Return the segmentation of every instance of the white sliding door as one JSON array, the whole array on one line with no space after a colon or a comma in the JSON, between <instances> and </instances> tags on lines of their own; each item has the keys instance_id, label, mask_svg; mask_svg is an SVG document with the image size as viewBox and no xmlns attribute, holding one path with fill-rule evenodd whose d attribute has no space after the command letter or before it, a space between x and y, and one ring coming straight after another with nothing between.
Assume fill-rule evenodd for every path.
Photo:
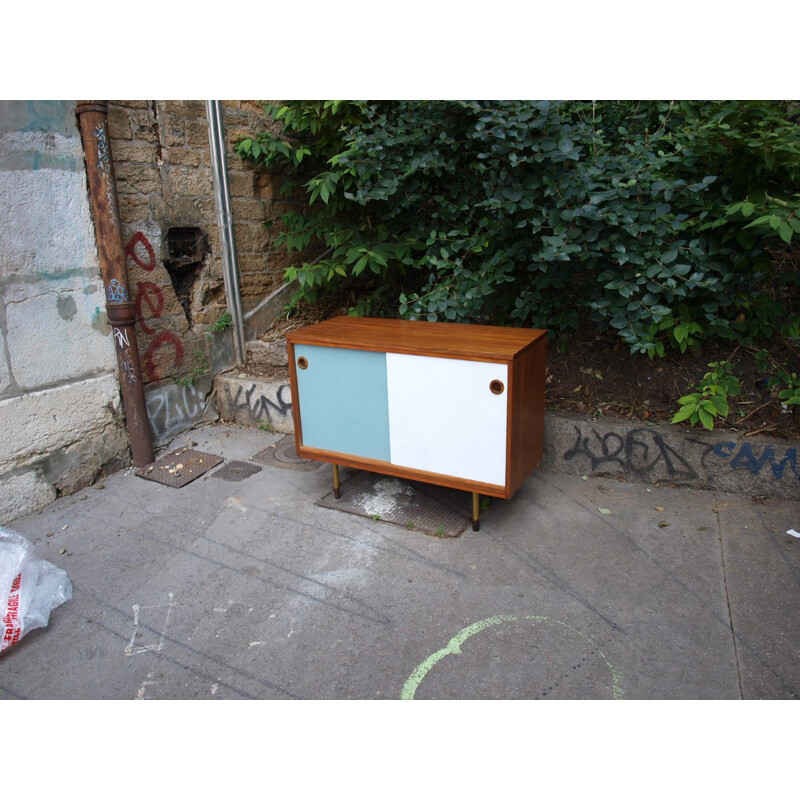
<instances>
[{"instance_id":1,"label":"white sliding door","mask_svg":"<svg viewBox=\"0 0 800 800\"><path fill-rule=\"evenodd\" d=\"M391 462L397 465L502 486L506 480L506 444L508 389L508 370L506 365L455 359L388 353L386 357L388 394Z\"/></svg>"}]
</instances>

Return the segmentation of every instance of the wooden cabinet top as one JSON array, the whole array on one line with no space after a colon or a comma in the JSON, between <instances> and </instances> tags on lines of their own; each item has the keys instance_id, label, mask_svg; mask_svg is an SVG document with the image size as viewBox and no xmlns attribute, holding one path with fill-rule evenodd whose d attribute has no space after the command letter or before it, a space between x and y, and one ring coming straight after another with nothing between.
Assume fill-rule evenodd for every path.
<instances>
[{"instance_id":1,"label":"wooden cabinet top","mask_svg":"<svg viewBox=\"0 0 800 800\"><path fill-rule=\"evenodd\" d=\"M356 317L336 317L287 334L285 339L292 344L299 344L338 347L352 349L495 361L509 361L548 333L544 330L480 325Z\"/></svg>"}]
</instances>

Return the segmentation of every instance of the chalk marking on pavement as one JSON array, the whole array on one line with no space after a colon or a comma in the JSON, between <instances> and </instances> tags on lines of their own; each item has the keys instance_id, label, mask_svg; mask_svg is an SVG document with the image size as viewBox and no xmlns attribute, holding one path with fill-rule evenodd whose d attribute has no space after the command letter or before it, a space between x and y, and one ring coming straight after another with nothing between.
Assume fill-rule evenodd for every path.
<instances>
[{"instance_id":1,"label":"chalk marking on pavement","mask_svg":"<svg viewBox=\"0 0 800 800\"><path fill-rule=\"evenodd\" d=\"M138 604L133 605L132 609L134 613L134 627L130 642L124 649L124 653L129 656L149 652L159 652L162 650L164 641L168 627L172 608L175 606L173 593L169 593L168 598L168 602L164 605L142 606ZM158 643L154 645L135 646L135 640L139 632L139 614L142 609L163 608L167 609L163 626Z\"/></svg>"},{"instance_id":2,"label":"chalk marking on pavement","mask_svg":"<svg viewBox=\"0 0 800 800\"><path fill-rule=\"evenodd\" d=\"M130 656L145 653L158 653L163 649L164 641L168 629L171 612L174 605L174 594L170 592L168 596L168 602L164 605L143 606L136 604L132 606L134 614L134 627L130 642L124 649L125 656ZM166 608L165 620L157 644L153 645L135 646L134 643L139 631L139 613L144 608ZM138 690L135 699L140 700L145 700L148 687L156 684L153 679L155 672L154 666L148 673Z\"/></svg>"},{"instance_id":3,"label":"chalk marking on pavement","mask_svg":"<svg viewBox=\"0 0 800 800\"><path fill-rule=\"evenodd\" d=\"M434 666L448 655L461 655L461 645L472 636L492 626L508 622L525 621L541 622L552 627L561 627L569 633L582 639L594 649L608 667L612 677L612 691L614 699L622 699L624 692L621 687L622 674L614 667L591 639L573 627L563 622L538 615L498 615L474 623L464 628L451 639L445 647L432 654L415 669L405 683L400 694L400 700L413 700L420 683Z\"/></svg>"},{"instance_id":4,"label":"chalk marking on pavement","mask_svg":"<svg viewBox=\"0 0 800 800\"><path fill-rule=\"evenodd\" d=\"M145 696L147 687L155 684L155 681L145 680L142 684L137 692L136 699L141 700L147 699ZM152 677L153 673L152 672L148 674L148 677Z\"/></svg>"}]
</instances>

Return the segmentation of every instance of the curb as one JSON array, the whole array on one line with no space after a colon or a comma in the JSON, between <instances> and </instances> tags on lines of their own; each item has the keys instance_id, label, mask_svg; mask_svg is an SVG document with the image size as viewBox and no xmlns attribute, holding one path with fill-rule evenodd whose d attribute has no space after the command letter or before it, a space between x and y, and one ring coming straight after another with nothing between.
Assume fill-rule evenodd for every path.
<instances>
[{"instance_id":1,"label":"curb","mask_svg":"<svg viewBox=\"0 0 800 800\"><path fill-rule=\"evenodd\" d=\"M730 492L758 498L800 499L800 462L797 445L766 436L745 436L727 431L707 431L663 424L631 422L608 417L593 418L558 412L546 412L544 454L540 467L558 473L615 478L638 483ZM242 374L224 373L214 379L214 394L220 420L286 434L294 433L289 378L264 380Z\"/></svg>"},{"instance_id":2,"label":"curb","mask_svg":"<svg viewBox=\"0 0 800 800\"><path fill-rule=\"evenodd\" d=\"M614 418L591 418L567 413L549 412L545 415L545 445L541 467L562 473L613 477L639 483L722 491L762 498L800 499L800 468L797 445L763 435L746 436L728 431L709 431L668 424L631 422Z\"/></svg>"}]
</instances>

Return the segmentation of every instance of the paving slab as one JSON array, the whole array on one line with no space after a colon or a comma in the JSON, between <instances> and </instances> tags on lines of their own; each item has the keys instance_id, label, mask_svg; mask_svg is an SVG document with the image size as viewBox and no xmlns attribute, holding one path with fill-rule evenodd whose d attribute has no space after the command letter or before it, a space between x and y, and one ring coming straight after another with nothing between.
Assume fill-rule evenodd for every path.
<instances>
[{"instance_id":1,"label":"paving slab","mask_svg":"<svg viewBox=\"0 0 800 800\"><path fill-rule=\"evenodd\" d=\"M130 469L18 520L9 527L32 539L40 556L65 569L73 584L73 599L53 611L47 628L32 632L0 657L0 698L87 699L683 699L796 698L800 692L799 633L800 542L784 532L800 528L800 503L776 498L757 502L743 496L536 470L511 501L493 500L481 516L481 528L450 539L317 505L330 490L330 465L304 471L259 462L261 470L237 482L214 479L214 469L180 489L141 479ZM231 461L249 461L282 436L238 425L211 424L180 435L161 455L186 445ZM342 494L356 472L342 469Z\"/></svg>"},{"instance_id":2,"label":"paving slab","mask_svg":"<svg viewBox=\"0 0 800 800\"><path fill-rule=\"evenodd\" d=\"M800 529L800 517L796 514L787 522L786 508L776 502L742 504L729 496L719 498L717 504L726 586L731 608L731 623L737 634L735 641L743 696L764 698L797 698L798 684L781 665L800 664L800 629L795 613L798 603L798 586L800 582L800 540L786 532L790 529Z\"/></svg>"}]
</instances>

